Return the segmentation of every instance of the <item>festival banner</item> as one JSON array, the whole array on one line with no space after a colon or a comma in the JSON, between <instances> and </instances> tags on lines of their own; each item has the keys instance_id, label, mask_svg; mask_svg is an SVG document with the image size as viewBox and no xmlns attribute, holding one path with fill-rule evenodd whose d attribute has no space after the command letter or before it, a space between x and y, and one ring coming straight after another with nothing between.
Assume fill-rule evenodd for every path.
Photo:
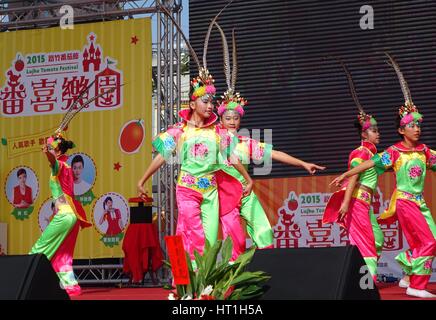
<instances>
[{"instance_id":1,"label":"festival banner","mask_svg":"<svg viewBox=\"0 0 436 320\"><path fill-rule=\"evenodd\" d=\"M65 136L77 146L69 151L68 165L72 168L74 179L74 191L77 200L81 202L93 227L81 230L75 251L75 258L91 258L122 257L122 238L129 221L129 208L126 200L137 195L136 184L151 160L151 95L152 91L151 60L151 23L149 18L74 25L74 30L54 28L7 32L0 34L0 158L1 199L0 222L7 224L7 254L27 254L55 213L49 186L50 168L46 157L41 151L44 142L59 125L63 116L86 87L90 86L89 91L81 97L76 108L96 95L104 93L79 112L66 129ZM151 181L146 187L151 191ZM105 94L111 87L116 89Z\"/></svg>"},{"instance_id":2,"label":"festival banner","mask_svg":"<svg viewBox=\"0 0 436 320\"><path fill-rule=\"evenodd\" d=\"M274 233L274 247L279 248L296 248L307 247L311 248L344 246L350 244L346 231L335 224L323 224L322 219L325 207L331 195L337 188L328 184L337 176L321 176L290 178L262 179L255 180L253 189L266 212ZM384 242L382 255L378 263L378 269L379 275L394 278L402 278L401 268L394 258L399 253L407 249L408 245L398 222L388 225L384 224L380 225L384 235ZM376 216L383 212L388 206L395 183L394 173L390 172L379 177L379 184L373 198L372 207ZM436 203L431 196L436 189L436 173L428 172L425 185L424 194L427 204L436 219ZM434 263L431 281L436 281L436 266ZM251 241L247 240L249 246Z\"/></svg>"}]
</instances>

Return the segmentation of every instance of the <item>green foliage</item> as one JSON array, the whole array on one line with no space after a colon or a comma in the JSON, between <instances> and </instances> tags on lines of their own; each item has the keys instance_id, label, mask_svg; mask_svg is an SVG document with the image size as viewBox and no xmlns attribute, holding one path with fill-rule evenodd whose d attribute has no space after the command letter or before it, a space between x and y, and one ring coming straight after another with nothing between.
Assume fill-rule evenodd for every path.
<instances>
[{"instance_id":1,"label":"green foliage","mask_svg":"<svg viewBox=\"0 0 436 320\"><path fill-rule=\"evenodd\" d=\"M218 241L212 246L206 241L204 252L202 256L198 252L194 252L195 260L192 261L187 253L186 256L190 279L190 284L186 285L177 285L176 288L177 293L175 299L205 299L228 300L241 300L259 298L264 293L263 284L272 277L262 271L251 272L246 270L253 257L256 247L252 247L238 257L236 261L230 262L232 251L232 241L228 237L224 242ZM170 267L169 263L165 262L166 267Z\"/></svg>"}]
</instances>

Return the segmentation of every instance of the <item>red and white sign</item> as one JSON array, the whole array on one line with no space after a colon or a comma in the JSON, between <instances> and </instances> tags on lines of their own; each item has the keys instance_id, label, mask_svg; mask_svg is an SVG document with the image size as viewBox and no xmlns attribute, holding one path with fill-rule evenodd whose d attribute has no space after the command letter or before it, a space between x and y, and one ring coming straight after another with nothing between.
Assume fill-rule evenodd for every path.
<instances>
[{"instance_id":1,"label":"red and white sign","mask_svg":"<svg viewBox=\"0 0 436 320\"><path fill-rule=\"evenodd\" d=\"M322 219L325 207L332 193L303 193L298 195L292 190L278 210L278 222L273 228L276 248L325 247L332 247L343 246L349 244L346 230L342 228L337 224L323 224ZM398 278L402 277L402 271L399 265L395 260L395 256L409 247L399 226L398 222L391 225L380 225L384 235L384 242L382 255L378 263L378 274ZM387 208L389 204L389 199L383 199L383 194L378 188L373 200L373 209L376 217ZM436 281L436 270L433 270L432 281Z\"/></svg>"},{"instance_id":2,"label":"red and white sign","mask_svg":"<svg viewBox=\"0 0 436 320\"><path fill-rule=\"evenodd\" d=\"M85 107L82 111L114 110L121 107L123 100L121 87L123 76L122 71L115 68L116 60L109 57L104 57L102 48L96 41L95 33L90 33L87 38L88 43L80 50L71 50L63 52L47 52L23 54L17 53L15 60L11 62L11 67L5 72L6 78L5 83L0 85L0 102L1 116L12 117L42 115L63 113L68 110L84 89L95 81L88 92L80 100L77 107L90 98L107 91L111 88L117 88L113 92L103 95Z\"/></svg>"}]
</instances>

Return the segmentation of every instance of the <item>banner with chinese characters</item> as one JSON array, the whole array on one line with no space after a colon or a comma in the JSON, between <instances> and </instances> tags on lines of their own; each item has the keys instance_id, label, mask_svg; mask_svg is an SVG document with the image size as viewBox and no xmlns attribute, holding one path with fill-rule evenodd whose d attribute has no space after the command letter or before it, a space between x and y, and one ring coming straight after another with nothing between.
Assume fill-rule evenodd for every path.
<instances>
[{"instance_id":1,"label":"banner with chinese characters","mask_svg":"<svg viewBox=\"0 0 436 320\"><path fill-rule=\"evenodd\" d=\"M79 234L74 258L89 258L122 257L122 240L129 222L130 212L127 199L136 196L136 183L151 160L151 60L151 23L149 18L75 25L73 30L53 28L0 33L0 156L1 202L0 221L8 225L7 254L26 254L57 212L49 188L50 169L46 156L40 151L43 144L59 125L66 111L72 107L77 108L95 95L102 94L79 112L67 127L64 135L77 146L68 152L67 165L71 167L74 179L74 191L76 199L81 202L93 227L82 230ZM88 91L82 95L83 90L88 87ZM108 93L104 93L112 88L116 89ZM151 189L151 181L146 188Z\"/></svg>"},{"instance_id":2,"label":"banner with chinese characters","mask_svg":"<svg viewBox=\"0 0 436 320\"><path fill-rule=\"evenodd\" d=\"M276 248L323 247L334 247L349 244L346 231L335 224L323 224L322 219L325 207L331 195L337 189L328 185L337 176L315 176L310 177L267 179L255 179L254 190L267 214L273 229ZM390 225L380 225L384 235L383 252L378 264L378 271L380 275L399 278L403 275L401 269L394 257L409 247L397 221ZM377 216L388 207L395 180L393 173L386 173L379 178L379 185L373 199L373 210ZM426 201L435 219L436 216L436 203L431 196L436 189L436 174L428 171L425 186ZM433 270L432 281L436 281L436 266L433 262Z\"/></svg>"}]
</instances>

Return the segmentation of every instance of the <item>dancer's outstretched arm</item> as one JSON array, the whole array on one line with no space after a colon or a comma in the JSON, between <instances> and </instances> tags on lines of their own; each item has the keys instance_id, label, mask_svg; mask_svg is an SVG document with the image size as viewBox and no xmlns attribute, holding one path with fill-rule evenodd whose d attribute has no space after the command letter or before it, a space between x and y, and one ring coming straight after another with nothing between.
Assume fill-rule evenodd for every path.
<instances>
[{"instance_id":1,"label":"dancer's outstretched arm","mask_svg":"<svg viewBox=\"0 0 436 320\"><path fill-rule=\"evenodd\" d=\"M150 165L146 170L143 176L139 181L137 185L137 189L140 197L144 199L146 198L146 192L143 187L143 186L148 179L165 163L165 159L163 158L161 154L158 154L152 161Z\"/></svg>"},{"instance_id":2,"label":"dancer's outstretched arm","mask_svg":"<svg viewBox=\"0 0 436 320\"><path fill-rule=\"evenodd\" d=\"M308 163L304 161L299 159L280 151L272 150L271 154L272 158L273 159L280 162L294 166L301 167L302 167L306 170L311 174L317 173L316 172L316 170L323 170L327 167L319 166L317 165L312 163Z\"/></svg>"},{"instance_id":3,"label":"dancer's outstretched arm","mask_svg":"<svg viewBox=\"0 0 436 320\"><path fill-rule=\"evenodd\" d=\"M373 160L367 160L362 163L356 167L344 173L338 177L333 180L330 184L331 185L341 186L343 180L347 178L365 171L375 166L375 164Z\"/></svg>"},{"instance_id":4,"label":"dancer's outstretched arm","mask_svg":"<svg viewBox=\"0 0 436 320\"><path fill-rule=\"evenodd\" d=\"M49 152L47 144L42 147L43 154L44 152L49 162L51 167L54 167L56 162L56 157L50 152Z\"/></svg>"}]
</instances>

